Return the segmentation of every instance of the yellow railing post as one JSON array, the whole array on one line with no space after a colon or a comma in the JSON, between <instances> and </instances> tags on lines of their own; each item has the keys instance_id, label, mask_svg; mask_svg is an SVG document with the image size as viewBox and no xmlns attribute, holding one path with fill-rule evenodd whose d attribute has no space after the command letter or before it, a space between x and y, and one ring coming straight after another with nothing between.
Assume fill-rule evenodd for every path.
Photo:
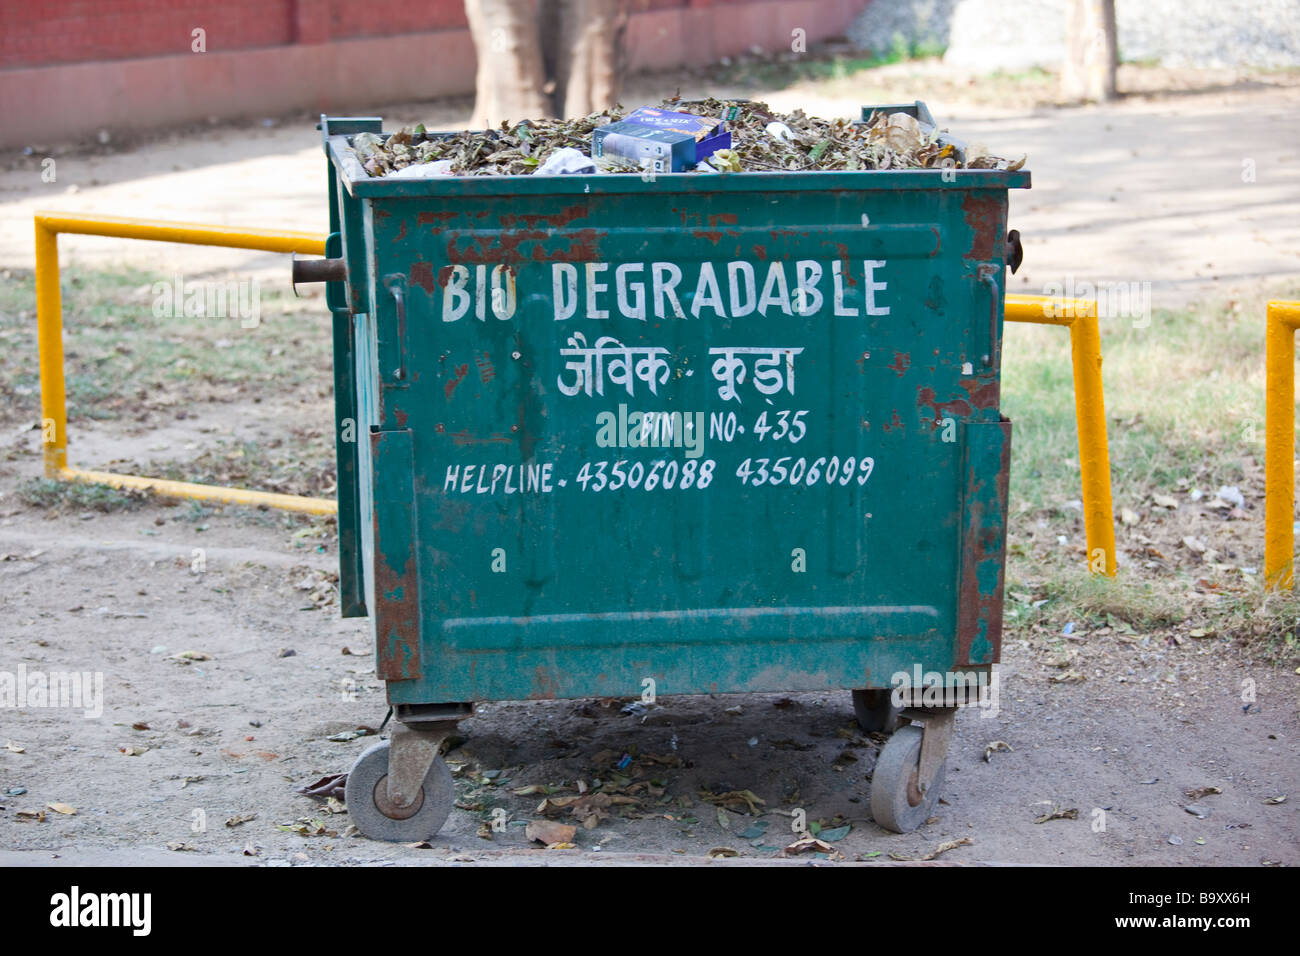
<instances>
[{"instance_id":1,"label":"yellow railing post","mask_svg":"<svg viewBox=\"0 0 1300 956\"><path fill-rule=\"evenodd\" d=\"M1107 431L1101 373L1100 330L1094 302L1091 314L1078 316L1070 328L1077 425L1088 562L1091 569L1113 577L1117 572L1117 565Z\"/></svg>"},{"instance_id":2,"label":"yellow railing post","mask_svg":"<svg viewBox=\"0 0 1300 956\"><path fill-rule=\"evenodd\" d=\"M35 214L35 259L39 365L41 381L42 433L46 477L57 479L107 484L115 487L146 490L168 496L283 509L315 514L336 514L338 504L332 500L76 469L67 466L67 423L58 245L58 233L70 233L239 248L282 253L325 254L326 237L312 233L143 220L110 216L74 216L44 212Z\"/></svg>"},{"instance_id":3,"label":"yellow railing post","mask_svg":"<svg viewBox=\"0 0 1300 956\"><path fill-rule=\"evenodd\" d=\"M1300 302L1275 302L1268 302L1266 319L1265 520L1265 584L1268 589L1291 589L1293 585L1295 482L1295 398L1294 345L1295 331L1300 325Z\"/></svg>"},{"instance_id":4,"label":"yellow railing post","mask_svg":"<svg viewBox=\"0 0 1300 956\"><path fill-rule=\"evenodd\" d=\"M41 427L45 476L56 479L67 465L66 409L60 280L57 233L47 228L38 216L35 222L35 264L39 367L41 387Z\"/></svg>"},{"instance_id":5,"label":"yellow railing post","mask_svg":"<svg viewBox=\"0 0 1300 956\"><path fill-rule=\"evenodd\" d=\"M1117 565L1107 432L1101 370L1100 334L1096 301L1007 294L1004 317L1007 321L1064 326L1070 330L1085 530L1087 563L1091 572L1114 576L1117 572Z\"/></svg>"}]
</instances>

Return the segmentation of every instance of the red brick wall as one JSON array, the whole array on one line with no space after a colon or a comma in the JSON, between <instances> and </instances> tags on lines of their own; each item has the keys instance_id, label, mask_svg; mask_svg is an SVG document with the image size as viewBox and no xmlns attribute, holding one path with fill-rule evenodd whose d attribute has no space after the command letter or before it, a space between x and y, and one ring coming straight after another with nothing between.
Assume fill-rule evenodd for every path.
<instances>
[{"instance_id":1,"label":"red brick wall","mask_svg":"<svg viewBox=\"0 0 1300 956\"><path fill-rule=\"evenodd\" d=\"M387 36L466 27L462 0L0 0L0 69L148 57L191 52L192 32L198 26L205 30L208 53L338 39Z\"/></svg>"},{"instance_id":2,"label":"red brick wall","mask_svg":"<svg viewBox=\"0 0 1300 956\"><path fill-rule=\"evenodd\" d=\"M298 43L318 43L341 39L391 36L466 27L463 0L0 0L0 70L190 53L194 28L204 28L207 52L224 52ZM695 8L744 3L750 0L629 0L632 11Z\"/></svg>"}]
</instances>

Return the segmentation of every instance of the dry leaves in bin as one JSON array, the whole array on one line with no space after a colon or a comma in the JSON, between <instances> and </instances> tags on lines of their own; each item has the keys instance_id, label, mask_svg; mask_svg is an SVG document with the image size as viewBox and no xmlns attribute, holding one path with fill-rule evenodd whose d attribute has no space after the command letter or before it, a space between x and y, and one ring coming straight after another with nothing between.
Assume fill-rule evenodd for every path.
<instances>
[{"instance_id":1,"label":"dry leaves in bin","mask_svg":"<svg viewBox=\"0 0 1300 956\"><path fill-rule=\"evenodd\" d=\"M684 103L675 97L663 102L662 107L713 117L735 116L725 122L732 136L732 148L718 152L708 161L710 168L726 173L750 171L839 171L959 168L1016 171L1024 165L1024 158L1012 161L993 156L977 143L963 148L908 114L876 112L866 122L810 117L801 110L783 114L760 102L737 102L712 98ZM400 130L386 138L369 132L352 136L352 149L369 177L386 176L413 165L440 162L450 175L523 175L535 173L555 151L572 146L589 153L594 129L622 119L626 111L618 107L575 120L527 120L484 131L428 133L422 125ZM601 173L642 173L638 166L602 159L596 164Z\"/></svg>"}]
</instances>

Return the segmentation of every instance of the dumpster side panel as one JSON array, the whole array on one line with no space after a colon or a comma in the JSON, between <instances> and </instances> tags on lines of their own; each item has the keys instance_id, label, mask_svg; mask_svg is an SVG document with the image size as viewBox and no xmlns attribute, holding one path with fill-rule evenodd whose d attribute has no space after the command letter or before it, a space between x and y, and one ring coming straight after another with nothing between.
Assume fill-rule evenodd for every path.
<instances>
[{"instance_id":1,"label":"dumpster side panel","mask_svg":"<svg viewBox=\"0 0 1300 956\"><path fill-rule=\"evenodd\" d=\"M1005 223L1005 189L887 189L681 195L666 187L633 195L462 197L375 200L368 246L379 429L410 432L410 507L375 465L376 578L398 572L384 556L384 539L411 537L422 587L416 631L378 643L394 703L641 693L643 678L656 679L659 694L888 686L890 673L991 660L990 591L978 574L984 629L959 651L959 608L967 588L962 548L970 537L968 469L973 425L999 421L989 293L977 274L982 263L1001 267L1002 244L989 240ZM377 275L404 278L404 313ZM981 521L1000 522L1004 506L982 505Z\"/></svg>"}]
</instances>

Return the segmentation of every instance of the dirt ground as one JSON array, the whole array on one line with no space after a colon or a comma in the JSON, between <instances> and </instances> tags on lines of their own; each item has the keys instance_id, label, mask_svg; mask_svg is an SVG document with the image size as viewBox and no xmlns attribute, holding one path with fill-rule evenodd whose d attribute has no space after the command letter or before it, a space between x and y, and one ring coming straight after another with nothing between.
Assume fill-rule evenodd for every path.
<instances>
[{"instance_id":1,"label":"dirt ground","mask_svg":"<svg viewBox=\"0 0 1300 956\"><path fill-rule=\"evenodd\" d=\"M35 508L15 495L20 482L40 474L39 433L6 418L0 441L0 669L103 672L105 711L98 720L66 708L0 710L0 865L63 862L266 865L473 863L701 862L712 848L731 847L742 861L772 861L791 840L794 810L835 833L836 858L875 864L920 859L947 845L940 862L1132 865L1295 865L1300 862L1300 733L1294 673L1249 659L1228 634L1180 643L1162 632L1083 631L1061 637L1075 680L1039 644L1007 631L998 716L963 713L950 751L944 804L916 834L890 835L869 820L870 777L881 740L855 730L848 693L665 698L645 712L624 712L624 700L481 704L446 759L456 772L458 810L426 847L376 843L357 836L338 807L294 789L346 768L374 740L386 708L365 621L341 620L329 583L338 555L328 524L264 513L157 502L113 513ZM1005 154L1029 153L1035 189L1013 197L1012 221L1027 240L1023 292L1071 276L1152 282L1156 307L1300 274L1300 85L1225 84L1210 80L1203 91L1131 99L1109 110L1002 107L953 97L930 105L958 131ZM0 175L0 266L31 268L31 211L41 208L324 230L323 160L309 122L287 121L271 127L219 128L127 149L60 152L56 184L41 184L37 157L15 158ZM158 431L119 420L72 424L71 460L86 468L166 449L178 461L232 435L267 440L292 427L330 429L327 396L204 403ZM123 263L199 275L287 276L283 258L226 250L64 237L64 262ZM575 850L533 849L523 833L545 795L572 795L597 780L615 780L634 801L577 835ZM826 115L851 112L857 103L799 87L767 96L772 104ZM376 110L397 121L463 124L469 108L425 105ZM734 802L721 815L709 795L746 790L762 801L751 809ZM508 811L504 832L479 832L495 807ZM1243 159L1254 160L1255 182L1242 182ZM1243 680L1255 688L1255 703L1243 705ZM898 69L892 84L925 80Z\"/></svg>"}]
</instances>

